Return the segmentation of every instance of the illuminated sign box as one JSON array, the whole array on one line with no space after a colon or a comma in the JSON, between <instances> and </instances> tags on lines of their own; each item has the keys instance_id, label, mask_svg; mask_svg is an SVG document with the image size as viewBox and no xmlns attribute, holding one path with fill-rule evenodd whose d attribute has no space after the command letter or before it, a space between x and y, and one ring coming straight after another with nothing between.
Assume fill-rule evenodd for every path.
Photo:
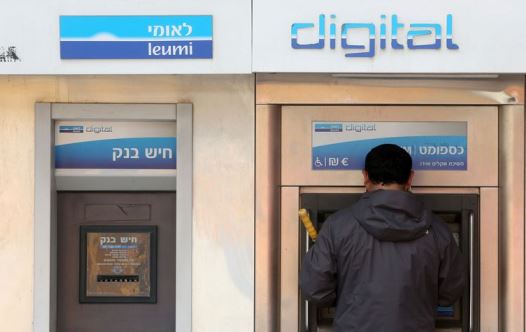
<instances>
[{"instance_id":1,"label":"illuminated sign box","mask_svg":"<svg viewBox=\"0 0 526 332\"><path fill-rule=\"evenodd\" d=\"M120 121L57 121L55 127L55 169L74 169L155 170L173 170L177 169L176 150L176 122L158 122L150 121L146 122Z\"/></svg>"},{"instance_id":2,"label":"illuminated sign box","mask_svg":"<svg viewBox=\"0 0 526 332\"><path fill-rule=\"evenodd\" d=\"M312 170L360 170L364 168L365 158L368 152L377 145L390 143L398 145L405 149L412 157L414 170L467 170L467 122L461 122L325 122L317 121L312 123Z\"/></svg>"}]
</instances>

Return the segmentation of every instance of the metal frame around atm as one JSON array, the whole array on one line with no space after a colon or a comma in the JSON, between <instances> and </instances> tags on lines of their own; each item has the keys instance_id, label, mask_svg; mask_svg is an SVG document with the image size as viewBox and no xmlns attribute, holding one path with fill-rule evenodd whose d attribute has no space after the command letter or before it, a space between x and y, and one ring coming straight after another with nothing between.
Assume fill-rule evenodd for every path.
<instances>
[{"instance_id":1,"label":"metal frame around atm","mask_svg":"<svg viewBox=\"0 0 526 332\"><path fill-rule=\"evenodd\" d=\"M298 331L301 324L300 320L288 319L292 317L300 317L301 300L298 285L300 258L296 253L300 245L300 235L303 231L298 221L299 199L301 193L316 193L320 194L337 193L363 193L363 187L306 187L286 186L281 188L280 259L280 299L281 317L278 331ZM496 238L498 233L498 188L455 188L417 187L411 191L418 194L474 194L479 196L480 214L478 229L480 243L484 242L488 244L474 249L485 252L479 255L488 258L479 262L480 278L478 282L480 290L486 289L490 292L480 292L480 315L485 314L495 317L498 313L498 292L494 290L494 280L499 277L493 267L498 264L498 242ZM488 330L486 325L481 331ZM476 295L476 290L471 290Z\"/></svg>"},{"instance_id":2,"label":"metal frame around atm","mask_svg":"<svg viewBox=\"0 0 526 332\"><path fill-rule=\"evenodd\" d=\"M498 154L498 167L491 167L499 176L491 175L492 183L487 183L487 174L479 174L474 182L466 185L434 184L432 188L422 183L414 191L438 193L477 193L480 200L480 256L485 258L481 261L480 300L481 331L524 330L524 170L524 76L500 75L473 77L431 75L427 77L392 77L388 75L355 77L348 75L311 74L265 74L256 76L256 277L255 332L293 331L297 323L290 327L283 325L286 317L298 317L294 312L298 307L297 301L281 301L281 294L288 286L298 288L297 271L285 267L297 265L298 257L283 261L281 257L283 252L297 249L297 241L290 237L292 242L283 241L289 232L298 232L297 212L300 191L333 192L363 189L356 187L342 187L332 182L328 188L322 184L282 183L282 108L290 106L380 106L461 106L497 106L498 112ZM283 224L281 220L287 215L294 219L292 223Z\"/></svg>"},{"instance_id":3,"label":"metal frame around atm","mask_svg":"<svg viewBox=\"0 0 526 332\"><path fill-rule=\"evenodd\" d=\"M463 322L465 331L478 331L480 319L480 308L477 307L480 302L480 273L475 273L480 271L480 255L479 251L480 235L479 229L480 223L479 215L480 207L480 191L467 188L446 188L440 191L439 195L454 204L462 205L462 217L465 222L462 226L461 234L467 235L469 238L463 238L461 246L466 262L466 271L469 270L470 274L470 278L466 281L462 309L462 316L469 318ZM335 188L303 187L299 191L300 204L300 208L308 208L309 205L302 204L302 195L309 195L313 194L317 196L330 195L353 194L356 200L363 192L363 188L359 187L350 188L342 187ZM298 231L300 259L308 248L309 238L301 225ZM299 323L301 331L304 331L309 324L306 314L308 303L300 300L300 319ZM433 195L436 199L437 194L435 188L431 188L423 191L421 187L411 191L418 195ZM444 212L448 203L441 201L438 205L434 203L434 208L438 208ZM341 201L343 199L340 195L339 202L335 205L349 204L347 200ZM289 216L291 223L296 221L297 215ZM461 201L457 199L464 195L471 196ZM447 326L437 329L437 331L450 330ZM317 215L311 215L313 222L316 222ZM282 242L288 242L291 238L282 238ZM332 200L330 204L334 207L335 204ZM468 211L473 212L472 216ZM472 326L471 330L468 326ZM299 263L301 267L301 261Z\"/></svg>"},{"instance_id":4,"label":"metal frame around atm","mask_svg":"<svg viewBox=\"0 0 526 332\"><path fill-rule=\"evenodd\" d=\"M56 269L56 229L56 193L61 190L80 191L89 190L110 191L176 191L176 285L174 321L177 331L189 332L192 328L192 219L193 167L193 112L191 104L83 104L37 103L35 107L35 194L34 217L34 241L33 332L54 332L56 328ZM102 177L95 174L87 178L76 175L70 176L61 174L57 177L54 167L54 122L60 120L114 120L137 121L176 121L177 139L177 173L164 173L154 177L142 177L138 174L113 178L111 172Z\"/></svg>"}]
</instances>

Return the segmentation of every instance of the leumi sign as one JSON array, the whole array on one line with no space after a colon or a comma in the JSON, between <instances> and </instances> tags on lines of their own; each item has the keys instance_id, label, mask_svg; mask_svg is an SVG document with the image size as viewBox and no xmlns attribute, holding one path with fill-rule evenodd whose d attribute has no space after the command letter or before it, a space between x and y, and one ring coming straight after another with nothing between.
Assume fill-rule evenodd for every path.
<instances>
[{"instance_id":1,"label":"leumi sign","mask_svg":"<svg viewBox=\"0 0 526 332\"><path fill-rule=\"evenodd\" d=\"M60 51L61 59L211 59L213 55L212 15L203 16L60 16Z\"/></svg>"}]
</instances>

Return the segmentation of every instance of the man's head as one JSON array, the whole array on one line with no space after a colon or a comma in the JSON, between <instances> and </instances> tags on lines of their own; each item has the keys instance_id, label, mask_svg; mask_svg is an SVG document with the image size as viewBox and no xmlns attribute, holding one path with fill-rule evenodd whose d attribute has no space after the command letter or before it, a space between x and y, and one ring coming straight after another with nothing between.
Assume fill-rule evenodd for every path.
<instances>
[{"instance_id":1,"label":"man's head","mask_svg":"<svg viewBox=\"0 0 526 332\"><path fill-rule=\"evenodd\" d=\"M363 172L364 177L364 181L367 191L379 189L409 190L413 178L412 163L412 158L405 150L398 146L393 144L382 144L372 149L366 156L365 165Z\"/></svg>"}]
</instances>

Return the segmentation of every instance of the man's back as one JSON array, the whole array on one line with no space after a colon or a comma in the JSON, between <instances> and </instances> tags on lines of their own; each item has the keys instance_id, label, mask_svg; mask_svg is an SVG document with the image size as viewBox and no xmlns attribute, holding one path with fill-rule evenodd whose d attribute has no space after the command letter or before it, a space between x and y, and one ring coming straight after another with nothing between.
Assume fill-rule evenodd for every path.
<instances>
[{"instance_id":1,"label":"man's back","mask_svg":"<svg viewBox=\"0 0 526 332\"><path fill-rule=\"evenodd\" d=\"M422 208L422 204L411 193L397 190L377 190L365 194L356 204L333 215L325 224L315 245L305 257L301 275L301 285L306 298L322 304L330 305L336 303L337 309L334 325L334 331L390 331L433 331L437 304L450 305L462 294L464 280L463 260L450 232L438 218Z\"/></svg>"}]
</instances>

